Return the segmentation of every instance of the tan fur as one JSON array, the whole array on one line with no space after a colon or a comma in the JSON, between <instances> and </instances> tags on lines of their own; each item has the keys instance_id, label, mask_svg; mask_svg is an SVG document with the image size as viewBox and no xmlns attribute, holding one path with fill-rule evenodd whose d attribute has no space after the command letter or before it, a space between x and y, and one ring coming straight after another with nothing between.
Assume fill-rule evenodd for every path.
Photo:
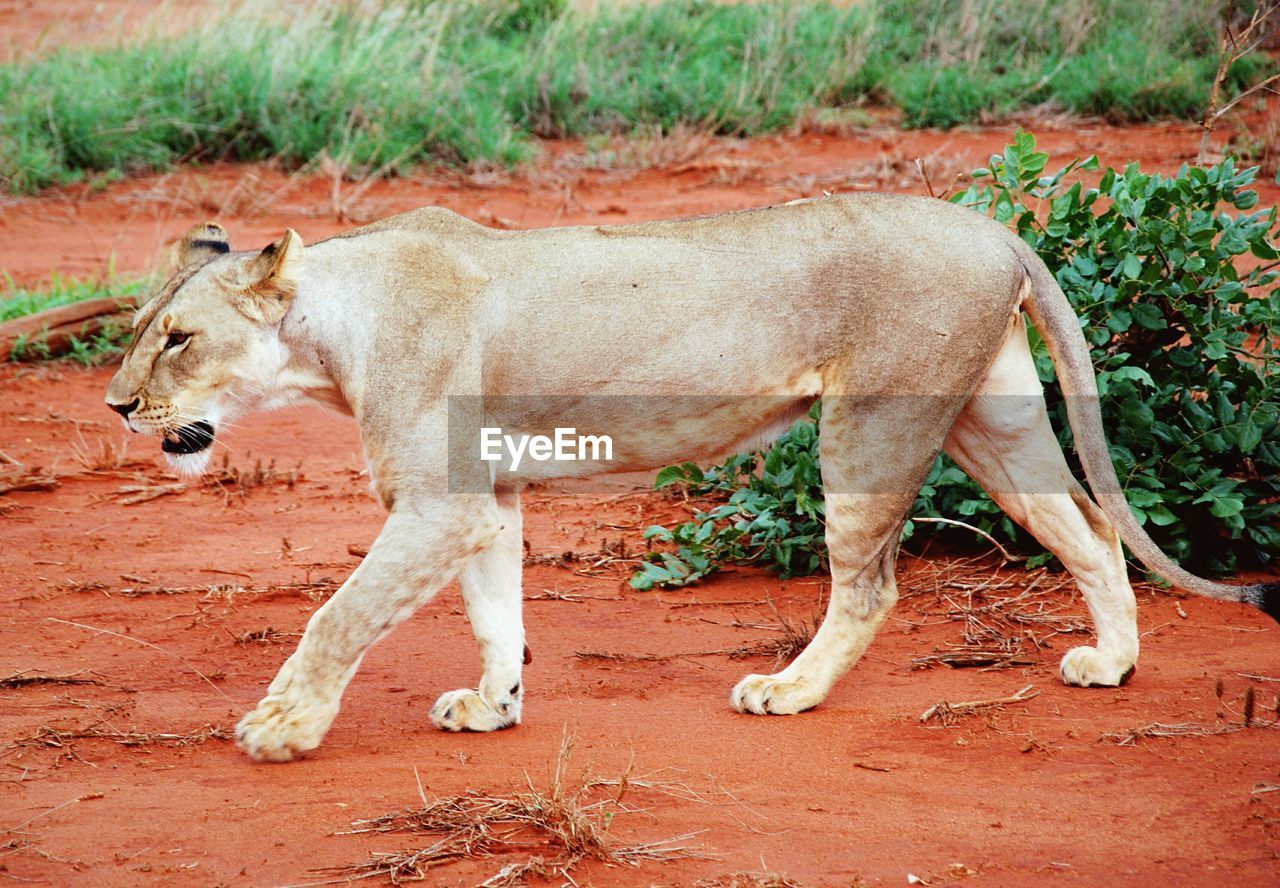
<instances>
[{"instance_id":1,"label":"tan fur","mask_svg":"<svg viewBox=\"0 0 1280 888\"><path fill-rule=\"evenodd\" d=\"M900 527L920 483L943 443L1016 518L1044 540L1078 577L1099 628L1099 645L1069 651L1061 670L1069 683L1116 685L1132 671L1138 649L1133 599L1112 525L1072 479L1049 428L1019 312L1033 298L1051 314L1062 294L1045 291L1043 266L1004 228L971 211L933 200L860 194L683 221L510 232L489 230L442 209L415 210L307 247L291 231L261 253L190 253L161 293L140 312L137 338L107 394L110 404L141 403L127 421L135 431L172 434L185 422L221 423L248 410L311 400L349 412L360 425L376 490L391 515L366 560L312 620L262 702L238 727L239 743L256 759L283 761L317 746L337 713L341 694L367 648L457 575L481 651L483 676L477 687L443 694L429 715L448 730L491 730L518 723L523 695L518 488L528 480L641 469L716 456L739 444L775 434L817 397L825 398L820 441L833 586L828 614L811 646L777 676L747 676L732 693L733 706L750 713L792 713L814 706L861 655L897 597L892 572ZM498 482L464 450L481 422L536 433L564 424L614 438L612 463L532 463ZM173 329L192 334L181 349L164 348ZM175 460L189 470L203 467L204 451Z\"/></svg>"}]
</instances>

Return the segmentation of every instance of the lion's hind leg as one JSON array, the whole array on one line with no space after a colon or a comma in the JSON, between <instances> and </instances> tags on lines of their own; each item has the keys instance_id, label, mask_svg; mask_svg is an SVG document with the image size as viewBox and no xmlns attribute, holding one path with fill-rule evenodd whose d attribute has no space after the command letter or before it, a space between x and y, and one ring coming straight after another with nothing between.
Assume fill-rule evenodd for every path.
<instances>
[{"instance_id":1,"label":"lion's hind leg","mask_svg":"<svg viewBox=\"0 0 1280 888\"><path fill-rule=\"evenodd\" d=\"M1049 423L1041 386L1032 361L1022 323L1017 323L976 393L960 414L946 442L945 449L968 474L981 484L1001 508L1059 558L1079 585L1096 626L1097 645L1072 648L1061 661L1060 672L1066 684L1085 686L1114 686L1125 682L1135 669L1139 647L1134 596L1127 575L1119 538L1106 516L1074 479Z\"/></svg>"},{"instance_id":2,"label":"lion's hind leg","mask_svg":"<svg viewBox=\"0 0 1280 888\"><path fill-rule=\"evenodd\" d=\"M829 392L824 394L819 443L825 498L826 540L830 556L832 589L826 615L813 640L789 666L774 675L748 675L733 690L730 703L739 711L760 714L793 714L821 703L835 682L861 657L898 598L894 573L900 531L907 511L937 453L958 403L954 399L897 397L862 399Z\"/></svg>"}]
</instances>

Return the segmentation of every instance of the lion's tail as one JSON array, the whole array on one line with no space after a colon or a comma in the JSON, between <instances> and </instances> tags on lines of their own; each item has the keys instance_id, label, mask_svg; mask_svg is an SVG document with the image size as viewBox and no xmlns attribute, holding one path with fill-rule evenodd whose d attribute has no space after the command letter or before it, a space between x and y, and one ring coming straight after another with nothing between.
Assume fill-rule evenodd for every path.
<instances>
[{"instance_id":1,"label":"lion's tail","mask_svg":"<svg viewBox=\"0 0 1280 888\"><path fill-rule=\"evenodd\" d=\"M1210 581L1187 572L1165 555L1134 517L1121 488L1106 443L1095 374L1088 347L1071 304L1042 260L1019 238L1014 246L1031 281L1030 293L1024 298L1023 307L1049 348L1065 401L1076 449L1094 497L1116 527L1122 540L1146 567L1178 587L1210 598L1251 604L1280 622L1280 583L1233 585Z\"/></svg>"}]
</instances>

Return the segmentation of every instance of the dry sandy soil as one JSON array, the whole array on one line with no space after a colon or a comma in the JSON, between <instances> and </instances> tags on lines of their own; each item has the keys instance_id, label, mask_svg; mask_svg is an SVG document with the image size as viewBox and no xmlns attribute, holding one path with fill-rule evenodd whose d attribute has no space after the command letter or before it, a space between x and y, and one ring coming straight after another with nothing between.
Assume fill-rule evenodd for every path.
<instances>
[{"instance_id":1,"label":"dry sandy soil","mask_svg":"<svg viewBox=\"0 0 1280 888\"><path fill-rule=\"evenodd\" d=\"M565 731L576 737L567 777L630 775L684 786L676 795L634 787L609 829L617 843L682 835L701 858L623 868L587 861L572 873L578 884L688 885L741 873L779 873L807 885L904 884L911 874L933 883L1279 884L1280 731L1264 728L1118 744L1104 737L1155 723L1198 723L1212 732L1239 723L1244 688L1254 685L1260 717L1273 708L1280 679L1276 627L1255 611L1142 590L1143 663L1133 683L1119 690L1077 690L1056 682L1056 659L1078 639L1082 605L1059 576L1032 577L941 556L903 558L904 603L869 655L818 710L796 718L757 719L730 712L726 692L743 672L769 668L772 656L725 653L778 640L779 619L811 624L824 580L782 581L760 572L733 572L686 592L637 593L624 583L642 526L688 515L689 506L622 480L613 495L534 492L527 496L529 666L526 723L497 735L443 735L431 729L425 713L437 693L476 680L477 660L455 591L449 590L369 655L325 746L305 761L275 768L251 764L222 735L257 698L316 606L352 568L382 519L367 491L357 433L350 421L313 409L245 421L225 445L222 481L173 487L150 441L125 442L99 400L111 369L7 367L1 375L4 457L58 478L55 489L4 496L0 677L68 676L88 684L29 683L0 688L3 874L69 885L282 884L322 879L316 869L364 861L368 852L427 845L428 837L341 834L353 821L420 804L419 779L428 797L545 787ZM149 270L187 224L216 215L242 244L264 243L287 224L314 239L359 219L433 201L499 226L618 221L733 208L847 188L920 189L911 157L930 156L935 184L981 161L1008 133L880 133L861 138L810 136L710 145L657 171L584 171L579 145L550 146L547 162L526 175L470 174L358 186L322 177L291 178L269 169L214 168L7 203L0 234L5 264L18 280L34 281L53 269L81 275L101 270L111 255L125 272ZM912 668L964 641L963 611L1031 590L1013 610L1031 615L1015 665L999 669ZM1177 165L1195 138L1185 126L1121 130L1084 125L1043 134L1057 161L1089 149L1159 168ZM1004 698L1029 684L1039 696L945 726L919 718L934 703ZM436 869L438 884L476 884L526 852Z\"/></svg>"},{"instance_id":2,"label":"dry sandy soil","mask_svg":"<svg viewBox=\"0 0 1280 888\"><path fill-rule=\"evenodd\" d=\"M770 873L806 885L1028 885L1280 885L1280 729L1241 726L1245 689L1254 687L1256 719L1274 724L1280 673L1280 629L1257 611L1140 588L1143 659L1132 683L1116 690L1067 689L1056 680L1057 658L1084 639L1083 605L1061 575L1004 570L995 561L929 553L902 558L903 602L867 657L813 713L765 720L731 712L727 692L741 675L773 665L766 648L813 621L825 579L782 581L758 571L731 572L687 591L638 593L625 584L645 525L688 516L690 505L623 478L607 493L532 492L526 496L528 666L525 724L494 735L442 735L425 716L438 693L476 681L479 664L456 590L449 589L368 655L324 747L290 766L253 765L225 737L237 718L255 703L315 608L356 565L383 518L367 489L358 434L350 421L314 408L248 420L217 445L226 467L212 480L181 482L167 475L153 441L125 441L100 399L111 370L52 365L0 368L0 472L48 477L53 488L0 496L0 876L63 885L273 885L318 882L375 852L427 846L434 838L407 834L344 835L353 822L471 791L497 795L546 788L566 732L575 739L564 779L571 790L588 776L633 780L607 830L615 845L677 837L697 857L627 867L586 860L570 873L576 885L761 885ZM744 143L679 141L636 149L665 162L644 172L589 168L581 145L550 145L543 163L527 173L434 174L359 187L328 174L292 177L266 167L213 167L0 203L0 267L31 284L55 270L74 276L149 273L188 224L218 217L241 246L262 245L292 225L308 240L393 211L434 202L502 227L619 222L746 207L841 189L922 190L912 158L924 157L936 190L1004 144L1009 129L945 134L879 130L857 137L806 135ZM1167 171L1190 157L1197 140L1193 127L1042 126L1054 164L1084 152ZM964 616L1003 632L1016 651L1001 668L950 669L937 662L981 627ZM430 884L475 885L545 846L433 869ZM934 703L1006 698L1030 684L1030 698L963 718L920 720ZM1190 725L1186 737L1131 737L1151 723ZM613 798L618 789L598 786L587 799Z\"/></svg>"}]
</instances>

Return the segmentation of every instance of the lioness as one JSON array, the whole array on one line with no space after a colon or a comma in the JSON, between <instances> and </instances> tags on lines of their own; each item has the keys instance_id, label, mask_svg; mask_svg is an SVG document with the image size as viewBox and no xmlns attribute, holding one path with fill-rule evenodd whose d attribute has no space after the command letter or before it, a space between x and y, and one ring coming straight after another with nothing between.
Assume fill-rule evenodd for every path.
<instances>
[{"instance_id":1,"label":"lioness","mask_svg":"<svg viewBox=\"0 0 1280 888\"><path fill-rule=\"evenodd\" d=\"M360 426L375 490L390 515L364 561L313 618L261 703L237 725L237 741L255 760L284 761L317 747L338 712L341 695L367 649L457 575L484 666L478 688L445 692L429 715L444 730L492 731L519 723L522 703L521 526L518 491L528 479L650 469L681 460L705 460L776 435L821 395L820 445L832 590L825 619L810 645L780 673L747 676L732 690L731 704L742 713L791 714L814 707L862 654L897 599L893 567L904 517L936 454L943 449L988 490L1003 509L1057 555L1078 581L1096 626L1097 644L1068 650L1059 668L1066 684L1118 686L1134 672L1139 649L1135 605L1120 544L1122 538L1145 565L1187 591L1262 608L1280 620L1280 584L1228 587L1182 571L1153 544L1128 509L1106 450L1089 350L1066 298L1041 260L1016 235L978 213L933 199L859 193L680 221L509 232L488 229L441 208L415 210L305 247L292 229L262 251L232 252L225 231L211 223L191 228L175 251L177 272L136 314L134 339L105 396L130 430L162 437L162 448L183 472L202 471L219 426L247 410L313 400L352 414ZM556 408L589 400L590 433L613 438L613 461L525 462L518 473L461 458L449 432L494 425L541 432L557 421ZM1073 479L1048 422L1022 319L1024 311L1048 343L1065 392L1077 449L1100 508Z\"/></svg>"}]
</instances>

